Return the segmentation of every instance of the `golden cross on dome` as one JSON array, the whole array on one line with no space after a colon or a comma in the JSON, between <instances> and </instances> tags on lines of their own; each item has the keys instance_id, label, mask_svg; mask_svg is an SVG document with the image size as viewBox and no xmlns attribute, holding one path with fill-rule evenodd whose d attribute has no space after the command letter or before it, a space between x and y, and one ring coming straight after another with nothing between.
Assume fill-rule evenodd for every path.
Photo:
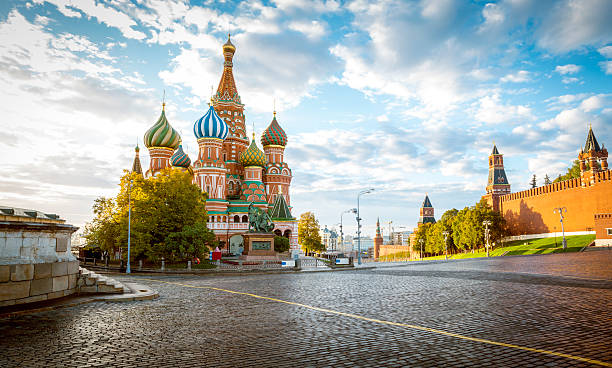
<instances>
[{"instance_id":1,"label":"golden cross on dome","mask_svg":"<svg viewBox=\"0 0 612 368\"><path fill-rule=\"evenodd\" d=\"M276 114L275 101L275 97L273 100L273 115L275 118Z\"/></svg>"},{"instance_id":2,"label":"golden cross on dome","mask_svg":"<svg viewBox=\"0 0 612 368\"><path fill-rule=\"evenodd\" d=\"M165 88L163 91L162 106L162 110L165 111Z\"/></svg>"}]
</instances>

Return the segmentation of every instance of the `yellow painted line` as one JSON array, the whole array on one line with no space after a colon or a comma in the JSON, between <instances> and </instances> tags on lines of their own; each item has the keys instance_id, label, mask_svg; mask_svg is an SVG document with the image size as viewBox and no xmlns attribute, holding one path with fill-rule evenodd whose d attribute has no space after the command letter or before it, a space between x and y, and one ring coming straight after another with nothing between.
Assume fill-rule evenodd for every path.
<instances>
[{"instance_id":1,"label":"yellow painted line","mask_svg":"<svg viewBox=\"0 0 612 368\"><path fill-rule=\"evenodd\" d=\"M443 335L470 341L516 349L526 351L561 357L569 359L607 367L612 367L612 363L602 361L558 352L506 343L491 340L472 337L446 331L415 325L403 323L381 320L343 312L308 305L249 293L230 290L209 286L199 286L159 280L153 279L143 279L140 280L146 280L192 288L206 289L224 292L232 294L243 295L259 299L268 300L295 306L306 308L312 310L366 321L376 323L424 331Z\"/></svg>"}]
</instances>

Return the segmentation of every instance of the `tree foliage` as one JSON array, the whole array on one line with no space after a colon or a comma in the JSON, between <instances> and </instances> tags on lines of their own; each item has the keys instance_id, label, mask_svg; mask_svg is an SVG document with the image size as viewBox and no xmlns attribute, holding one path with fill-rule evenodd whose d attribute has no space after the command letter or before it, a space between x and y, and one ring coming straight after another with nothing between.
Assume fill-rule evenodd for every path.
<instances>
[{"instance_id":1,"label":"tree foliage","mask_svg":"<svg viewBox=\"0 0 612 368\"><path fill-rule=\"evenodd\" d=\"M483 221L488 220L493 224L489 227L491 231L490 242L494 242L504 237L506 233L505 226L505 220L498 212L494 211L488 205L485 200L482 200L474 206L465 208L461 210L453 209L446 211L442 216L439 221L434 224L424 224L419 227L415 234L416 244L413 245L415 250L420 250L420 241L423 240L423 251L427 254L444 254L447 246L449 254L475 249L484 246L484 228ZM448 233L445 242L444 232Z\"/></svg>"},{"instance_id":2,"label":"tree foliage","mask_svg":"<svg viewBox=\"0 0 612 368\"><path fill-rule=\"evenodd\" d=\"M530 183L531 187L532 188L536 188L537 186L536 175L534 174Z\"/></svg>"},{"instance_id":3,"label":"tree foliage","mask_svg":"<svg viewBox=\"0 0 612 368\"><path fill-rule=\"evenodd\" d=\"M318 222L312 212L306 212L301 215L298 224L298 241L305 253L316 251L324 251L325 249L320 236L320 227Z\"/></svg>"},{"instance_id":4,"label":"tree foliage","mask_svg":"<svg viewBox=\"0 0 612 368\"><path fill-rule=\"evenodd\" d=\"M578 160L574 160L573 165L567 169L567 172L563 175L559 175L554 181L554 182L558 182L580 177L580 161Z\"/></svg>"},{"instance_id":5,"label":"tree foliage","mask_svg":"<svg viewBox=\"0 0 612 368\"><path fill-rule=\"evenodd\" d=\"M546 173L544 180L544 185L550 185L552 183L548 175Z\"/></svg>"},{"instance_id":6,"label":"tree foliage","mask_svg":"<svg viewBox=\"0 0 612 368\"><path fill-rule=\"evenodd\" d=\"M289 249L289 239L285 237L281 236L275 236L274 239L274 249L275 251L280 253L287 252Z\"/></svg>"},{"instance_id":7,"label":"tree foliage","mask_svg":"<svg viewBox=\"0 0 612 368\"><path fill-rule=\"evenodd\" d=\"M128 218L128 198L131 202L131 253L134 259L145 259L156 261L162 257L171 260L201 255L205 247L217 246L213 233L206 228L207 215L205 209L206 196L192 181L191 174L167 168L154 177L144 179L142 175L126 172L120 180L120 189L118 195L111 199L100 197L94 203L94 220L86 226L85 236L89 244L96 245L110 253L120 249L125 250L127 246ZM189 246L188 241L196 242Z\"/></svg>"}]
</instances>

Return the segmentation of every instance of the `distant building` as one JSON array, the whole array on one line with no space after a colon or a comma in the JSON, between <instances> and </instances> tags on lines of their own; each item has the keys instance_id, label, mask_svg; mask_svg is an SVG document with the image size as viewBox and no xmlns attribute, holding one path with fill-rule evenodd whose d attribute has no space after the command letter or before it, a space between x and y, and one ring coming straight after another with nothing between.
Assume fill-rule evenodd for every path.
<instances>
[{"instance_id":1,"label":"distant building","mask_svg":"<svg viewBox=\"0 0 612 368\"><path fill-rule=\"evenodd\" d=\"M321 241L325 248L328 252L340 250L338 248L339 237L335 229L328 229L326 225L323 230L320 230Z\"/></svg>"}]
</instances>

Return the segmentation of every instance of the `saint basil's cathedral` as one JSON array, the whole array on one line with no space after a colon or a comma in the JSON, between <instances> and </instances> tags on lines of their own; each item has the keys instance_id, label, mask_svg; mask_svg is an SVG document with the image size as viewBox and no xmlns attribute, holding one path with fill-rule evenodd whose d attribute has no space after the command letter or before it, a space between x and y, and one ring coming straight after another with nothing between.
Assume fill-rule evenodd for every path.
<instances>
[{"instance_id":1,"label":"saint basil's cathedral","mask_svg":"<svg viewBox=\"0 0 612 368\"><path fill-rule=\"evenodd\" d=\"M242 234L249 230L248 207L250 203L268 213L274 223L274 233L289 238L290 248L298 251L297 234L297 221L290 213L290 185L293 173L283 159L288 137L277 121L275 111L272 120L261 136L262 152L257 145L254 132L250 143L246 133L244 109L233 75L233 57L236 50L229 37L223 46L224 66L218 89L212 98L208 111L194 123L193 131L199 147L198 157L193 163L182 147L182 139L166 118L164 103L159 120L144 134L144 143L150 153L150 164L144 175L148 177L154 176L163 169L170 167L188 171L193 174L193 181L202 191L207 193L206 209L209 217L208 225L224 248L235 254L243 244ZM133 170L142 173L137 147ZM229 250L225 245L229 243Z\"/></svg>"}]
</instances>

